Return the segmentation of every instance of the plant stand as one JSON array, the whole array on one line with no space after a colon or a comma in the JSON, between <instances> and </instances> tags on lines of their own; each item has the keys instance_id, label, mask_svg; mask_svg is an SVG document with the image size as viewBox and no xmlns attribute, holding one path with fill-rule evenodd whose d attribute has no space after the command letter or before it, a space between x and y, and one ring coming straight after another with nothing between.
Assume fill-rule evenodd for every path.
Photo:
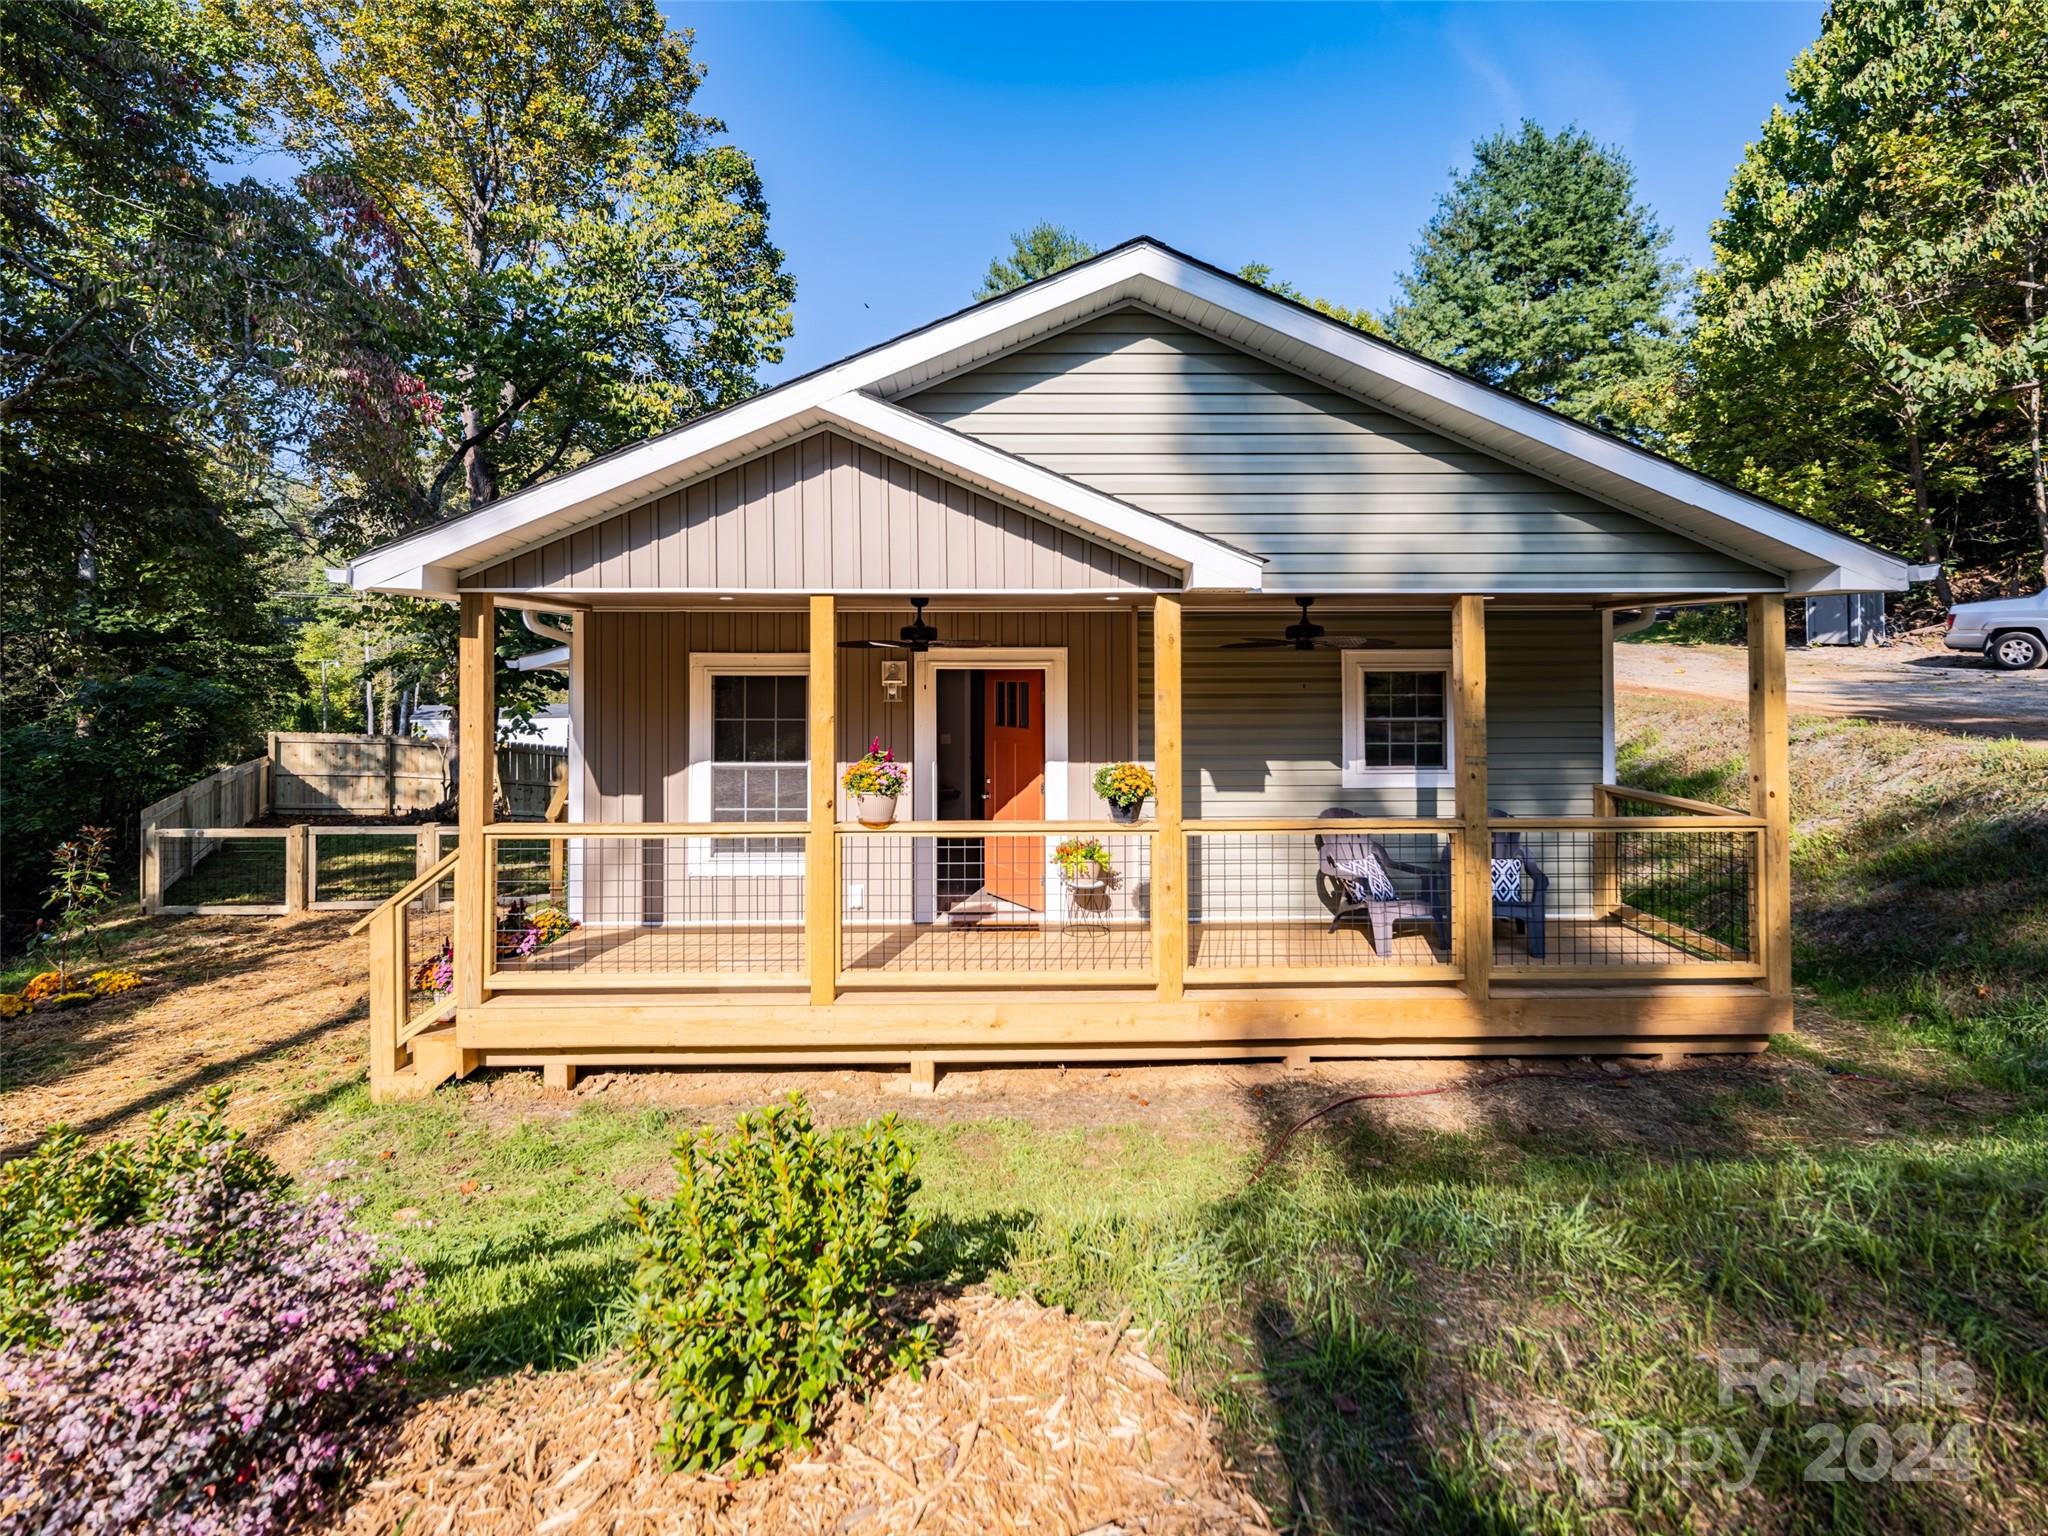
<instances>
[{"instance_id":1,"label":"plant stand","mask_svg":"<svg viewBox=\"0 0 2048 1536\"><path fill-rule=\"evenodd\" d=\"M1066 896L1068 926L1108 933L1108 903L1106 899L1099 902L1084 899L1099 896L1107 891L1108 881L1100 876L1090 879L1062 879Z\"/></svg>"}]
</instances>

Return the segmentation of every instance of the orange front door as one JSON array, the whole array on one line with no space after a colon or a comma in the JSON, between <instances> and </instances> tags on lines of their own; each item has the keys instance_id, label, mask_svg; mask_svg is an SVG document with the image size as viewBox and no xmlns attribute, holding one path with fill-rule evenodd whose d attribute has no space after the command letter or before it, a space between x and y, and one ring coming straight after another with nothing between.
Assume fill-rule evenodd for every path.
<instances>
[{"instance_id":1,"label":"orange front door","mask_svg":"<svg viewBox=\"0 0 2048 1536\"><path fill-rule=\"evenodd\" d=\"M1044 819L1045 736L1044 717L1044 673L1038 670L992 671L985 674L985 758L988 819L998 821L1034 821ZM1043 911L1045 850L1043 836L985 839L985 885L992 895L1032 911Z\"/></svg>"}]
</instances>

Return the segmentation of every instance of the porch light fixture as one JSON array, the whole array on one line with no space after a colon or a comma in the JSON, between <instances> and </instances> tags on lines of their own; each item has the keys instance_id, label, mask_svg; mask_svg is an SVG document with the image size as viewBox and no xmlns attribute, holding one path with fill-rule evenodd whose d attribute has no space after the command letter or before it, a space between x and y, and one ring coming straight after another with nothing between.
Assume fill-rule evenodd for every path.
<instances>
[{"instance_id":1,"label":"porch light fixture","mask_svg":"<svg viewBox=\"0 0 2048 1536\"><path fill-rule=\"evenodd\" d=\"M884 701L890 703L901 702L907 683L907 664L904 660L884 660L881 669L881 678Z\"/></svg>"}]
</instances>

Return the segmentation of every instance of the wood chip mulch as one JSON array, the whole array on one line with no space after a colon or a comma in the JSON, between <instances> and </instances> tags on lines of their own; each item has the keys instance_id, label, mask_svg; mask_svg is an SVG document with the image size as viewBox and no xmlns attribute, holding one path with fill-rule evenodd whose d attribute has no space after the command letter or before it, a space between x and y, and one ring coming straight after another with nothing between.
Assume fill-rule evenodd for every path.
<instances>
[{"instance_id":1,"label":"wood chip mulch","mask_svg":"<svg viewBox=\"0 0 2048 1536\"><path fill-rule=\"evenodd\" d=\"M1141 1336L1020 1301L972 1294L938 1301L928 1313L945 1348L919 1381L898 1374L864 1404L847 1404L809 1451L760 1476L739 1482L662 1474L651 1449L661 1424L660 1403L613 1360L575 1371L507 1377L416 1407L397 1431L396 1442L333 1528L350 1536L364 1532L653 1536L657 1533L820 1533L874 1536L1012 1531L1174 1536L1271 1532L1243 1477L1224 1466L1205 1414L1179 1397L1143 1350Z\"/></svg>"}]
</instances>

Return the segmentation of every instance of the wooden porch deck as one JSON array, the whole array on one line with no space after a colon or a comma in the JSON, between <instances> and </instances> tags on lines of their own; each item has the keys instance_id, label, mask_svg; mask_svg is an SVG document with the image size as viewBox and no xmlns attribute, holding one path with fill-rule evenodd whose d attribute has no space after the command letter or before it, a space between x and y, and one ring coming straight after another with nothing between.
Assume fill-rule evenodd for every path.
<instances>
[{"instance_id":1,"label":"wooden porch deck","mask_svg":"<svg viewBox=\"0 0 2048 1536\"><path fill-rule=\"evenodd\" d=\"M1151 971L1151 932L1147 924L901 924L845 929L842 970L852 977L909 975L947 977L969 987L984 973L1045 975L1046 980L1124 972L1136 980ZM522 988L544 977L660 978L696 974L726 982L786 978L795 986L808 964L804 931L791 927L583 927L529 958L500 960L499 974ZM1326 921L1191 923L1188 980L1199 984L1203 971L1272 971L1278 981L1295 971L1435 968L1451 976L1449 961L1418 925L1398 929L1388 955L1378 956L1362 923L1347 922L1332 933ZM1532 958L1525 939L1504 923L1497 925L1493 957L1495 969L1610 969L1619 980L1648 967L1660 973L1712 960L1622 920L1551 919L1544 959Z\"/></svg>"}]
</instances>

